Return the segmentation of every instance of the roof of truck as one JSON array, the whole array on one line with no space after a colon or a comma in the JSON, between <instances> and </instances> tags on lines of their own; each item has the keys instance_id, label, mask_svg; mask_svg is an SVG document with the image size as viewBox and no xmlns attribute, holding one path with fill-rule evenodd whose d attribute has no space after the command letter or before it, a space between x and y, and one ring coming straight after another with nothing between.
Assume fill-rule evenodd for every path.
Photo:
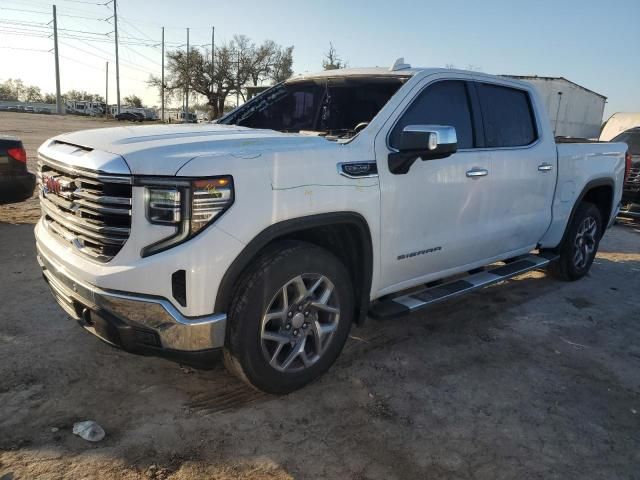
<instances>
[{"instance_id":1,"label":"roof of truck","mask_svg":"<svg viewBox=\"0 0 640 480\"><path fill-rule=\"evenodd\" d=\"M456 69L442 68L412 67L406 64L402 64L399 68L377 67L336 69L310 73L306 73L295 76L288 80L287 83L296 81L326 78L367 77L408 78L420 73L426 72L430 74L447 72L448 73L460 73L469 74L479 78L501 78L516 83L527 85L523 81L513 78L507 78L475 71L471 71Z\"/></svg>"},{"instance_id":2,"label":"roof of truck","mask_svg":"<svg viewBox=\"0 0 640 480\"><path fill-rule=\"evenodd\" d=\"M421 68L409 68L398 70L390 70L389 68L381 67L369 67L365 68L351 68L328 70L318 72L301 74L292 78L292 80L334 77L370 76L378 76L405 77L412 76L421 71L426 70Z\"/></svg>"}]
</instances>

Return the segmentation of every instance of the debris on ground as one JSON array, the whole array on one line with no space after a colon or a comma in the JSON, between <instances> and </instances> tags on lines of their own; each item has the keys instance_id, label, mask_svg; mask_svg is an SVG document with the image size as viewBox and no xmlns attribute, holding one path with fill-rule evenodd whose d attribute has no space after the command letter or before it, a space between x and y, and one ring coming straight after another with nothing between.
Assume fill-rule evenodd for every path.
<instances>
[{"instance_id":1,"label":"debris on ground","mask_svg":"<svg viewBox=\"0 0 640 480\"><path fill-rule=\"evenodd\" d=\"M73 429L73 434L77 435L86 440L92 442L98 442L102 440L105 436L105 431L100 425L93 421L82 421L74 424Z\"/></svg>"}]
</instances>

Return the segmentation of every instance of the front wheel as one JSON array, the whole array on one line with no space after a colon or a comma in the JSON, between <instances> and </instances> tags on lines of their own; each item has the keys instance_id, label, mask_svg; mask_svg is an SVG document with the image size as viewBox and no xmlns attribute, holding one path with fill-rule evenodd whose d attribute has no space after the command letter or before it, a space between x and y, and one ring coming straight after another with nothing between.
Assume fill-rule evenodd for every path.
<instances>
[{"instance_id":1,"label":"front wheel","mask_svg":"<svg viewBox=\"0 0 640 480\"><path fill-rule=\"evenodd\" d=\"M318 378L333 364L343 347L350 330L353 316L353 292L349 274L341 262L331 253L314 245L300 242L286 242L275 246L261 256L244 276L238 287L229 312L229 331L224 354L226 367L254 387L269 393L283 394L296 390Z\"/></svg>"},{"instance_id":2,"label":"front wheel","mask_svg":"<svg viewBox=\"0 0 640 480\"><path fill-rule=\"evenodd\" d=\"M558 278L569 281L580 279L588 273L595 258L601 238L603 234L602 217L599 209L593 203L583 202L577 208L568 232L558 252L560 256L558 260L549 266L549 273Z\"/></svg>"}]
</instances>

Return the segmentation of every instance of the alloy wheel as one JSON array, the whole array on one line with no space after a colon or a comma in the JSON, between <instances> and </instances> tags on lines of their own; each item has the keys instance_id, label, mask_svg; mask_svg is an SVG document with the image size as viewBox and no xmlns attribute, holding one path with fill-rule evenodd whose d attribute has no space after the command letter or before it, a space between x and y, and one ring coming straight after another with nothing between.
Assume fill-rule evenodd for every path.
<instances>
[{"instance_id":1,"label":"alloy wheel","mask_svg":"<svg viewBox=\"0 0 640 480\"><path fill-rule=\"evenodd\" d=\"M310 367L320 360L330 344L337 330L340 317L340 307L338 295L332 282L325 275L305 273L295 277L282 286L270 301L262 317L260 338L263 355L271 367L281 372L296 372Z\"/></svg>"},{"instance_id":2,"label":"alloy wheel","mask_svg":"<svg viewBox=\"0 0 640 480\"><path fill-rule=\"evenodd\" d=\"M578 229L574 242L574 246L573 261L576 268L581 269L585 267L591 259L597 244L597 224L596 219L590 216L585 218Z\"/></svg>"}]
</instances>

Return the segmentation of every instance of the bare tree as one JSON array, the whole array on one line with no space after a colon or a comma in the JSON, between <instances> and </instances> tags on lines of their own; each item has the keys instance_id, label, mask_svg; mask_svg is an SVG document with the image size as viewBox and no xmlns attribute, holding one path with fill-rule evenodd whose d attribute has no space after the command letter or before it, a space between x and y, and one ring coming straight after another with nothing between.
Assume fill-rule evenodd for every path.
<instances>
[{"instance_id":1,"label":"bare tree","mask_svg":"<svg viewBox=\"0 0 640 480\"><path fill-rule=\"evenodd\" d=\"M279 83L288 79L293 75L293 51L294 47L290 46L276 52L270 71L268 75L270 80L274 83Z\"/></svg>"},{"instance_id":2,"label":"bare tree","mask_svg":"<svg viewBox=\"0 0 640 480\"><path fill-rule=\"evenodd\" d=\"M347 67L347 63L341 59L338 55L336 50L330 41L330 47L328 51L325 55L322 65L324 70L332 70L339 69Z\"/></svg>"},{"instance_id":3,"label":"bare tree","mask_svg":"<svg viewBox=\"0 0 640 480\"><path fill-rule=\"evenodd\" d=\"M268 40L258 47L245 35L235 35L231 41L223 44L216 48L214 62L212 67L210 51L190 50L188 58L185 50L176 50L168 52L164 88L169 99L180 98L187 87L194 97L190 96L197 103L199 96L206 98L206 104L212 109L212 118L218 118L224 111L225 103L229 95L237 93L245 98L244 86L257 85L267 81L277 82L292 76L293 47L282 48L273 41ZM151 75L149 85L161 88L161 79Z\"/></svg>"}]
</instances>

